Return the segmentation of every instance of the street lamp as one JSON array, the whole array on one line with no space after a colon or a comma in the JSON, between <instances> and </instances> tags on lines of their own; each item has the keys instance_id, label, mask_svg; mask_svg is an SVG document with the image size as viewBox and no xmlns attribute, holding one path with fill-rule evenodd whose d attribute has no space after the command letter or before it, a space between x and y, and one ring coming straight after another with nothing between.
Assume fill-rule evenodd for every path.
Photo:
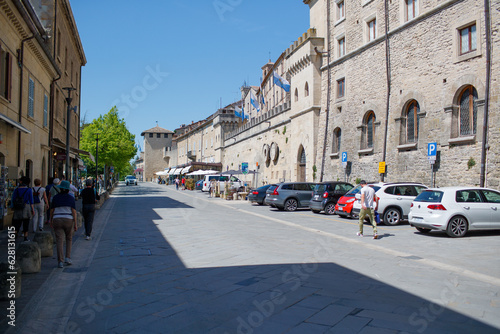
<instances>
[{"instance_id":1,"label":"street lamp","mask_svg":"<svg viewBox=\"0 0 500 334\"><path fill-rule=\"evenodd\" d=\"M95 185L97 194L99 193L99 189L98 174L98 143L99 133L96 133L96 161L95 159L96 165L96 172Z\"/></svg>"},{"instance_id":2,"label":"street lamp","mask_svg":"<svg viewBox=\"0 0 500 334\"><path fill-rule=\"evenodd\" d=\"M65 168L66 176L66 180L70 181L70 130L71 106L72 99L71 96L71 91L75 90L75 88L71 87L64 87L63 89L67 91L68 95L66 99L67 105L67 109L66 140L66 170Z\"/></svg>"}]
</instances>

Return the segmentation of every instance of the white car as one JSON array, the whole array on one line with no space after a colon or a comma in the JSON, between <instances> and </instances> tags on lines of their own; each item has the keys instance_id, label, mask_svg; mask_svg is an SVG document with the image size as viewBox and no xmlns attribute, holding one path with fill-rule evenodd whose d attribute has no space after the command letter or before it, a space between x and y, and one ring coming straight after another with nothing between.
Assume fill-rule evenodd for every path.
<instances>
[{"instance_id":1,"label":"white car","mask_svg":"<svg viewBox=\"0 0 500 334\"><path fill-rule=\"evenodd\" d=\"M210 183L212 180L217 181L215 182L219 184L219 189L221 189L221 191L224 191L226 183L229 179L231 188L241 189L243 186L243 182L238 179L237 177L228 175L205 175L205 177L202 184L202 192L208 192L210 188Z\"/></svg>"},{"instance_id":2,"label":"white car","mask_svg":"<svg viewBox=\"0 0 500 334\"><path fill-rule=\"evenodd\" d=\"M374 187L376 196L379 198L379 203L378 212L385 225L398 225L402 220L407 218L409 213L412 201L425 189L428 187L419 183L403 182L393 183L380 183L371 183L367 186ZM356 200L353 204L352 214L358 217L361 207L361 201L360 203L361 193L355 194Z\"/></svg>"},{"instance_id":3,"label":"white car","mask_svg":"<svg viewBox=\"0 0 500 334\"><path fill-rule=\"evenodd\" d=\"M424 190L413 202L409 215L409 219L410 225L416 227L419 232L426 233L435 230L445 231L451 237L462 237L466 234L468 230L485 230L500 229L500 192L492 189L472 187L444 187Z\"/></svg>"},{"instance_id":4,"label":"white car","mask_svg":"<svg viewBox=\"0 0 500 334\"><path fill-rule=\"evenodd\" d=\"M128 175L128 177L127 175L125 179L125 183L128 187L128 185L137 185L137 181L136 177L132 175Z\"/></svg>"}]
</instances>

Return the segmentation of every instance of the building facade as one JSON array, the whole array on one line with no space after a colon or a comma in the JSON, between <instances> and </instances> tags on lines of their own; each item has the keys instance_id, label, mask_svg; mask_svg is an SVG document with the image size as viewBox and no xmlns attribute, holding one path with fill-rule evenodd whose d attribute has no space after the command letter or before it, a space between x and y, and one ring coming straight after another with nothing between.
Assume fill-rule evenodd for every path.
<instances>
[{"instance_id":1,"label":"building facade","mask_svg":"<svg viewBox=\"0 0 500 334\"><path fill-rule=\"evenodd\" d=\"M171 148L174 132L157 126L141 133L144 138L143 172L142 175L144 181L152 181L156 179L155 173L161 171L165 170L165 168L169 167L168 163L164 159L164 153L166 148Z\"/></svg>"}]
</instances>

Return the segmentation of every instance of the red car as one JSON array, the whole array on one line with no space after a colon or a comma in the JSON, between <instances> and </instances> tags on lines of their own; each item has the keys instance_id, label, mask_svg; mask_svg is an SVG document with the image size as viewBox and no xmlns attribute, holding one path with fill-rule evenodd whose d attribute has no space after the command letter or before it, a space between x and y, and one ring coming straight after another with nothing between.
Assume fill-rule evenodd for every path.
<instances>
[{"instance_id":1,"label":"red car","mask_svg":"<svg viewBox=\"0 0 500 334\"><path fill-rule=\"evenodd\" d=\"M335 209L335 214L339 215L339 216L351 218L355 218L357 216L352 214L353 203L356 201L355 195L360 192L361 188L361 186L357 186L344 195L345 196L340 197L336 204Z\"/></svg>"}]
</instances>

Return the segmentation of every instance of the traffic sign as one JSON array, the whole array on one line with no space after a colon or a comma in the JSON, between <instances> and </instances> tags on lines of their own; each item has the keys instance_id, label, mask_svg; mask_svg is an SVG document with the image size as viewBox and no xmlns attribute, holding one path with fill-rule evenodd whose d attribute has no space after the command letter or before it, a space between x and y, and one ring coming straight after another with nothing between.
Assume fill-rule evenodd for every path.
<instances>
[{"instance_id":1,"label":"traffic sign","mask_svg":"<svg viewBox=\"0 0 500 334\"><path fill-rule=\"evenodd\" d=\"M347 162L347 152L342 152L342 162Z\"/></svg>"},{"instance_id":2,"label":"traffic sign","mask_svg":"<svg viewBox=\"0 0 500 334\"><path fill-rule=\"evenodd\" d=\"M437 154L437 143L435 142L433 143L428 143L428 148L427 153L428 159L431 164L434 164L436 160Z\"/></svg>"},{"instance_id":3,"label":"traffic sign","mask_svg":"<svg viewBox=\"0 0 500 334\"><path fill-rule=\"evenodd\" d=\"M383 162L379 162L379 172L380 174L384 174L385 173L385 169L386 165L385 161L381 161Z\"/></svg>"},{"instance_id":4,"label":"traffic sign","mask_svg":"<svg viewBox=\"0 0 500 334\"><path fill-rule=\"evenodd\" d=\"M244 174L248 174L248 164L247 162L243 162L241 165L242 173Z\"/></svg>"}]
</instances>

